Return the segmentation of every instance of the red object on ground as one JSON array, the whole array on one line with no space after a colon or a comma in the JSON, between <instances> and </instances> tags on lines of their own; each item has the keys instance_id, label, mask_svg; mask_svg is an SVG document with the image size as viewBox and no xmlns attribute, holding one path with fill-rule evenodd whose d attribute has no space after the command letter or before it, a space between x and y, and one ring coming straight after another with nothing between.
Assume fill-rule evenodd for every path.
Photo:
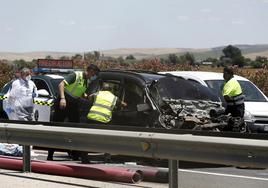
<instances>
[{"instance_id":1,"label":"red object on ground","mask_svg":"<svg viewBox=\"0 0 268 188\"><path fill-rule=\"evenodd\" d=\"M142 172L143 176L143 180L146 181L151 182L164 183L168 183L169 181L168 177L169 179L168 170L166 169L162 169L151 167L145 167L147 166L141 167L128 167L128 166L125 168L132 170L138 170Z\"/></svg>"},{"instance_id":2,"label":"red object on ground","mask_svg":"<svg viewBox=\"0 0 268 188\"><path fill-rule=\"evenodd\" d=\"M129 183L139 183L142 179L142 174L135 170L131 170L122 168L114 167L106 167L102 165L92 165L68 164L64 163L52 162L32 160L31 163L32 171L38 173L42 173L55 175L68 176L82 178L99 180L108 181L115 181ZM0 157L0 168L15 170L22 170L22 160L12 157Z\"/></svg>"},{"instance_id":3,"label":"red object on ground","mask_svg":"<svg viewBox=\"0 0 268 188\"><path fill-rule=\"evenodd\" d=\"M136 171L140 172L143 176L143 181L153 182L162 183L168 183L169 179L168 169L164 168L151 167L147 166L134 165L130 165L126 164L128 165L119 165L118 168L132 170L132 171ZM113 167L113 164L108 164L110 165L102 165L105 166ZM117 167L116 164L115 166Z\"/></svg>"}]
</instances>

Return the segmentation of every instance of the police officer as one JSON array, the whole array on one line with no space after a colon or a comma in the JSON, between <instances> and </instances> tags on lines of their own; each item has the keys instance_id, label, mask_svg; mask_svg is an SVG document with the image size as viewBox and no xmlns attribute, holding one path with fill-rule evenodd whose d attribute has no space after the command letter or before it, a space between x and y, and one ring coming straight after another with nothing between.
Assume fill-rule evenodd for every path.
<instances>
[{"instance_id":1,"label":"police officer","mask_svg":"<svg viewBox=\"0 0 268 188\"><path fill-rule=\"evenodd\" d=\"M104 83L102 87L101 91L98 92L90 96L94 98L94 102L92 107L91 107L87 116L87 117L89 121L88 122L92 123L96 122L97 123L102 123L106 124L110 122L112 119L112 112L116 106L126 106L128 105L124 102L118 99L118 97L116 96L111 92L112 90L108 83Z\"/></svg>"},{"instance_id":2,"label":"police officer","mask_svg":"<svg viewBox=\"0 0 268 188\"><path fill-rule=\"evenodd\" d=\"M222 92L223 95L225 100L226 100L227 106L225 111L226 115L230 113L232 117L238 117L243 118L244 116L244 111L245 107L244 104L244 100L245 96L243 95L241 87L238 81L234 78L233 71L231 68L224 68L223 77L225 81L225 83Z\"/></svg>"},{"instance_id":3,"label":"police officer","mask_svg":"<svg viewBox=\"0 0 268 188\"><path fill-rule=\"evenodd\" d=\"M82 72L80 71L76 71L73 73L68 75L59 85L59 104L60 105L56 106L55 113L55 119L53 120L63 122L66 117L67 117L69 122L79 122L79 108L80 98L84 96L86 91L97 78L99 72L99 68L96 65L92 64L87 67L86 71Z\"/></svg>"},{"instance_id":4,"label":"police officer","mask_svg":"<svg viewBox=\"0 0 268 188\"><path fill-rule=\"evenodd\" d=\"M79 106L81 97L86 96L85 92L94 92L94 90L98 89L98 79L99 69L95 64L90 64L84 72L80 71L76 71L66 76L64 80L58 85L59 91L59 97L57 102L56 100L55 113L53 121L59 122L63 122L67 117L69 122L74 122L79 123L80 119L80 110ZM53 160L54 149L49 149L47 160Z\"/></svg>"},{"instance_id":5,"label":"police officer","mask_svg":"<svg viewBox=\"0 0 268 188\"><path fill-rule=\"evenodd\" d=\"M87 115L88 120L87 123L106 124L111 122L112 118L112 113L115 107L120 105L124 107L128 106L127 105L126 103L122 101L116 96L112 93L112 87L107 83L103 83L102 87L100 91L95 93L87 97L92 100L94 100L93 104L89 111ZM90 160L87 152L81 152L80 154L82 163L90 163ZM105 155L107 157L111 156L107 152Z\"/></svg>"}]
</instances>

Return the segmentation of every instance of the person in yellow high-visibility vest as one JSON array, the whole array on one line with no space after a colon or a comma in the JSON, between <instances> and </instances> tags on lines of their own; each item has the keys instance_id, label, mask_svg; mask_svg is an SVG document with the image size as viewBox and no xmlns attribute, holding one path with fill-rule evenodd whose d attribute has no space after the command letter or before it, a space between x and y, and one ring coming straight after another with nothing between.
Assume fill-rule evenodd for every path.
<instances>
[{"instance_id":1,"label":"person in yellow high-visibility vest","mask_svg":"<svg viewBox=\"0 0 268 188\"><path fill-rule=\"evenodd\" d=\"M118 106L126 107L127 105L126 103L122 101L116 96L112 93L112 89L108 83L103 83L101 90L95 93L88 96L89 100L94 100L93 104L89 111L87 115L87 123L94 124L106 124L111 123L113 110ZM90 159L88 155L88 152L82 152L81 155L81 162L84 163L90 163Z\"/></svg>"},{"instance_id":2,"label":"person in yellow high-visibility vest","mask_svg":"<svg viewBox=\"0 0 268 188\"><path fill-rule=\"evenodd\" d=\"M104 83L101 90L98 92L90 96L94 98L94 101L92 107L91 107L87 116L89 124L90 123L102 123L106 124L112 121L112 113L115 107L120 105L124 107L128 106L127 105L126 103L122 101L116 96L111 92L112 90L108 83Z\"/></svg>"},{"instance_id":3,"label":"person in yellow high-visibility vest","mask_svg":"<svg viewBox=\"0 0 268 188\"><path fill-rule=\"evenodd\" d=\"M90 64L85 71L75 71L72 73L66 76L63 81L59 84L59 98L57 103L56 101L54 121L63 122L67 117L69 122L79 122L80 115L79 112L79 107L80 99L84 97L85 93L87 90L93 83L97 78L99 71L99 69L96 65Z\"/></svg>"},{"instance_id":4,"label":"person in yellow high-visibility vest","mask_svg":"<svg viewBox=\"0 0 268 188\"><path fill-rule=\"evenodd\" d=\"M99 69L96 65L92 64L87 67L85 71L76 71L66 76L62 82L61 81L58 87L59 89L59 97L55 103L55 112L52 121L59 122L63 122L66 118L69 122L73 122L80 123L80 99L86 97L86 91L94 85L95 85L98 91L98 77ZM49 149L48 154L47 160L53 160L54 149ZM90 92L95 92L95 88Z\"/></svg>"},{"instance_id":5,"label":"person in yellow high-visibility vest","mask_svg":"<svg viewBox=\"0 0 268 188\"><path fill-rule=\"evenodd\" d=\"M225 101L226 99L227 106L225 111L226 115L230 113L232 117L239 117L243 118L244 116L245 107L244 104L244 100L245 96L243 94L242 89L239 83L234 77L233 70L230 68L224 68L223 75L225 82L222 92L222 96L223 94Z\"/></svg>"}]
</instances>

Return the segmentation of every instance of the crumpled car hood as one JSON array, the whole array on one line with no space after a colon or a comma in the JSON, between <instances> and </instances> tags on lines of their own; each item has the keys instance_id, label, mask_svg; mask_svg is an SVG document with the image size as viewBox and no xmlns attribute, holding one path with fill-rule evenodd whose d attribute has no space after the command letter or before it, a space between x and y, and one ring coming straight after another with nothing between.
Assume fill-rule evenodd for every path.
<instances>
[{"instance_id":1,"label":"crumpled car hood","mask_svg":"<svg viewBox=\"0 0 268 188\"><path fill-rule=\"evenodd\" d=\"M197 126L202 129L202 127L206 128L211 127L218 126L218 124L214 124L212 121L210 114L211 110L216 110L224 112L224 109L219 102L215 102L203 100L186 100L178 99L180 100L172 99L163 99L164 103L165 101L166 106L163 106L163 108L162 123L164 120L166 127L171 127L176 125L175 122L178 121L179 123L179 128L192 129L196 128Z\"/></svg>"},{"instance_id":2,"label":"crumpled car hood","mask_svg":"<svg viewBox=\"0 0 268 188\"><path fill-rule=\"evenodd\" d=\"M170 105L172 109L177 110L179 111L179 115L184 116L193 116L199 118L210 118L210 110L221 107L221 104L216 102L201 100L197 101L193 100L171 100L173 99L169 100L169 105Z\"/></svg>"}]
</instances>

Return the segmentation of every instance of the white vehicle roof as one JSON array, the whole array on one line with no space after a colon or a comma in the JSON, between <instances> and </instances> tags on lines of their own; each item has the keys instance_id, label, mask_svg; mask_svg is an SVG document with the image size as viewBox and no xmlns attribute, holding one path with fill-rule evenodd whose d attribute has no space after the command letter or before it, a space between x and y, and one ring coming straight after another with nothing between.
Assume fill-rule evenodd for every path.
<instances>
[{"instance_id":1,"label":"white vehicle roof","mask_svg":"<svg viewBox=\"0 0 268 188\"><path fill-rule=\"evenodd\" d=\"M204 80L223 80L223 73L212 72L198 71L170 71L168 72L159 72L162 73L168 73L177 76L181 76L187 78L191 78L197 80L195 79ZM245 78L240 76L235 75L234 77L238 80L242 80L247 81L249 80Z\"/></svg>"},{"instance_id":2,"label":"white vehicle roof","mask_svg":"<svg viewBox=\"0 0 268 188\"><path fill-rule=\"evenodd\" d=\"M63 79L64 77L59 75L51 74L47 74L44 76L47 76L53 79Z\"/></svg>"}]
</instances>

